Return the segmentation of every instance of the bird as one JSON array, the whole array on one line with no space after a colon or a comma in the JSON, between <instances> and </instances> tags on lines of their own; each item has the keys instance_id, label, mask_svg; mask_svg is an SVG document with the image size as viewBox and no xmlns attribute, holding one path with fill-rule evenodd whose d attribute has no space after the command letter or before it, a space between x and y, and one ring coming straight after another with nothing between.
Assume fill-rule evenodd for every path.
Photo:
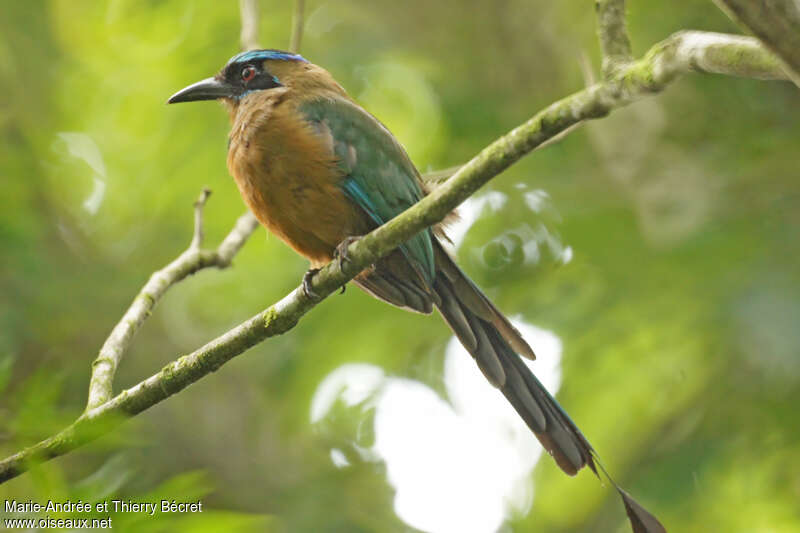
<instances>
[{"instance_id":1,"label":"bird","mask_svg":"<svg viewBox=\"0 0 800 533\"><path fill-rule=\"evenodd\" d=\"M311 262L302 284L306 297L313 298L312 276L332 260L347 261L347 245L405 211L430 192L402 145L380 121L355 102L329 72L295 53L274 49L244 51L232 57L216 75L187 86L170 97L168 104L219 99L227 110L231 124L228 145L227 165L243 198L260 223ZM599 477L598 466L620 494L634 533L665 533L663 525L627 493L607 473L586 437L521 358L535 359L534 351L516 328L460 268L442 244L448 239L442 223L420 232L355 276L352 281L372 296L403 309L428 315L436 308L487 379L504 396L564 472L574 476L586 465Z\"/></svg>"},{"instance_id":2,"label":"bird","mask_svg":"<svg viewBox=\"0 0 800 533\"><path fill-rule=\"evenodd\" d=\"M336 258L346 261L346 245L408 209L429 192L403 146L380 121L355 102L329 72L297 54L274 49L244 51L231 58L218 74L183 88L168 99L168 104L219 99L230 114L231 127L228 143L227 165L245 202L262 225L311 262L302 284L308 296L314 296L310 281L317 270ZM429 314L436 308L493 387L499 389L563 471L572 476L587 464L595 473L594 450L573 421L520 358L536 359L533 350L515 327L458 266L443 245L446 235L442 224L419 233L353 278L355 285L379 299L406 310Z\"/></svg>"}]
</instances>

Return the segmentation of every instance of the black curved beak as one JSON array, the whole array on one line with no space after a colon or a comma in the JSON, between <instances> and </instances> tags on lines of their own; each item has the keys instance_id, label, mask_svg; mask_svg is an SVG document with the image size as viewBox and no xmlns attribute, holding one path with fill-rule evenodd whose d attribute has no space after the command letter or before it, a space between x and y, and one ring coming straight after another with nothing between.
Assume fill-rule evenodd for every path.
<instances>
[{"instance_id":1,"label":"black curved beak","mask_svg":"<svg viewBox=\"0 0 800 533\"><path fill-rule=\"evenodd\" d=\"M212 77L200 81L184 88L170 97L167 102L169 104L194 101L209 100L214 100L220 98L234 96L235 89L230 84Z\"/></svg>"}]
</instances>

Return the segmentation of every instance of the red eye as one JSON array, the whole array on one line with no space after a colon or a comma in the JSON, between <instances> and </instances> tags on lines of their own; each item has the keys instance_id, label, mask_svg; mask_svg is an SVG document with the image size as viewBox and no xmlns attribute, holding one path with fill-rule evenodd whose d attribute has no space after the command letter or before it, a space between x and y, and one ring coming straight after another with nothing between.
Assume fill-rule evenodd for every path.
<instances>
[{"instance_id":1,"label":"red eye","mask_svg":"<svg viewBox=\"0 0 800 533\"><path fill-rule=\"evenodd\" d=\"M244 82L249 82L255 77L256 73L256 69L252 66L248 66L243 69L241 73L241 77Z\"/></svg>"}]
</instances>

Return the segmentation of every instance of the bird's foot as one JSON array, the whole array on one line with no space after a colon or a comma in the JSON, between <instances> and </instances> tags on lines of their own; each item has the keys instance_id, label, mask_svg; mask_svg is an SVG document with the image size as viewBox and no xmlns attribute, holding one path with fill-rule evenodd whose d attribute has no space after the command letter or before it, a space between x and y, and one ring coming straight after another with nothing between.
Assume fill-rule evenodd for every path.
<instances>
[{"instance_id":1,"label":"bird's foot","mask_svg":"<svg viewBox=\"0 0 800 533\"><path fill-rule=\"evenodd\" d=\"M345 263L350 262L348 249L349 245L361 238L360 236L348 236L341 242L337 246L334 251L334 256L339 262L340 270L343 270ZM340 294L344 294L346 289L346 284L341 287Z\"/></svg>"},{"instance_id":2,"label":"bird's foot","mask_svg":"<svg viewBox=\"0 0 800 533\"><path fill-rule=\"evenodd\" d=\"M334 258L338 259L339 263L340 269L343 269L346 263L350 262L350 259L348 249L349 245L361 239L361 236L348 236L341 242L337 245L334 251Z\"/></svg>"},{"instance_id":3,"label":"bird's foot","mask_svg":"<svg viewBox=\"0 0 800 533\"><path fill-rule=\"evenodd\" d=\"M320 270L319 268L311 268L304 274L302 282L302 286L304 294L310 299L316 301L320 300L319 295L315 292L314 292L312 287L311 282L313 278Z\"/></svg>"}]
</instances>

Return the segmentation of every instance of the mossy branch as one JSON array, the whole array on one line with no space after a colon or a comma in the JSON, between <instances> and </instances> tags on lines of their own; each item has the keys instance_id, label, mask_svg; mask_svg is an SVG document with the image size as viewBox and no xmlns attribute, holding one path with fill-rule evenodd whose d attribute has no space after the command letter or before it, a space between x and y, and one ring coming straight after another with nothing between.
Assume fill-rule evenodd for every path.
<instances>
[{"instance_id":1,"label":"mossy branch","mask_svg":"<svg viewBox=\"0 0 800 533\"><path fill-rule=\"evenodd\" d=\"M269 337L285 333L323 299L346 283L359 272L423 229L442 220L447 214L491 179L538 146L579 122L601 117L640 98L660 91L681 74L694 71L775 79L786 78L777 60L753 38L701 32L680 32L653 47L642 59L627 64L612 77L555 102L518 127L498 139L457 170L452 177L408 210L349 246L347 262L333 261L314 276L311 287L320 300L312 301L300 286L275 304L197 350L174 361L155 374L111 399L89 409L65 430L0 462L0 482L10 479L25 471L32 462L47 460L64 454L114 427L126 418L137 414L160 402L222 366L226 362ZM137 297L148 310L155 303ZM190 272L178 269L183 277ZM245 220L248 230L253 222Z\"/></svg>"},{"instance_id":2,"label":"mossy branch","mask_svg":"<svg viewBox=\"0 0 800 533\"><path fill-rule=\"evenodd\" d=\"M800 4L795 0L715 0L716 4L732 18L750 30L771 50L781 59L790 78L800 88Z\"/></svg>"},{"instance_id":3,"label":"mossy branch","mask_svg":"<svg viewBox=\"0 0 800 533\"><path fill-rule=\"evenodd\" d=\"M201 249L203 238L203 208L211 191L206 188L195 203L195 226L192 240L188 248L174 260L162 269L153 273L114 328L100 350L99 354L93 363L86 410L94 409L110 400L113 394L113 380L120 362L129 349L134 337L149 316L156 305L170 287L198 271L210 267L225 268L230 265L233 257L241 248L249 237L258 226L257 220L249 213L241 216L230 232L215 251Z\"/></svg>"},{"instance_id":4,"label":"mossy branch","mask_svg":"<svg viewBox=\"0 0 800 533\"><path fill-rule=\"evenodd\" d=\"M258 220L249 212L243 214L216 250L203 250L203 207L212 191L205 189L195 203L194 235L188 249L168 265L152 275L106 340L93 364L86 410L90 410L108 401L113 396L113 382L117 367L128 349L136 333L150 315L156 304L171 286L199 270L210 267L224 268L230 265L231 261L258 226ZM258 48L259 8L257 0L240 0L241 35L240 40L243 50ZM301 6L303 0L297 0Z\"/></svg>"},{"instance_id":5,"label":"mossy branch","mask_svg":"<svg viewBox=\"0 0 800 533\"><path fill-rule=\"evenodd\" d=\"M603 73L606 78L610 78L633 59L632 55L631 46L626 27L625 8L625 0L595 0L595 4L598 21L598 32L603 60Z\"/></svg>"}]
</instances>

